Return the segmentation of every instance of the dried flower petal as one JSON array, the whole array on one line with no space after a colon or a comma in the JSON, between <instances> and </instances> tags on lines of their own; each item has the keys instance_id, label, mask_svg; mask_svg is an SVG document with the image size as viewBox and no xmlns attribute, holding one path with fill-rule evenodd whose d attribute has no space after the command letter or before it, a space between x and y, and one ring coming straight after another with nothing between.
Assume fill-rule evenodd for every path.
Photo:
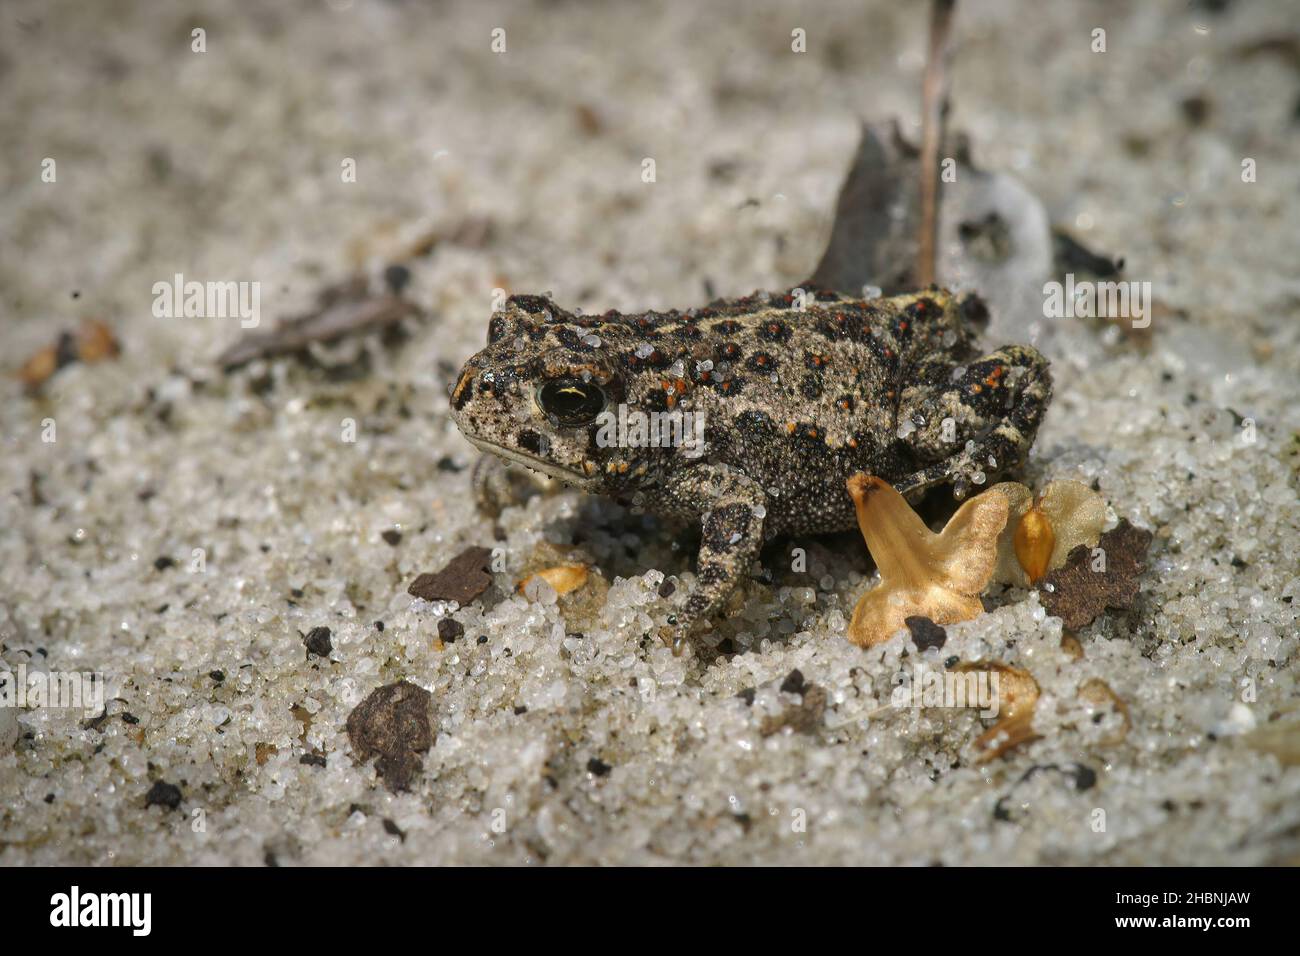
<instances>
[{"instance_id":1,"label":"dried flower petal","mask_svg":"<svg viewBox=\"0 0 1300 956\"><path fill-rule=\"evenodd\" d=\"M880 582L858 601L848 632L850 640L862 647L882 643L903 627L908 616L923 616L942 626L977 617L984 610L978 595L988 582L996 562L996 540L1006 524L1008 508L1006 495L985 492L965 502L939 534L932 533L903 497L882 479L859 473L848 480L848 488L855 504L859 526L880 572Z\"/></svg>"},{"instance_id":2,"label":"dried flower petal","mask_svg":"<svg viewBox=\"0 0 1300 956\"><path fill-rule=\"evenodd\" d=\"M1106 504L1099 494L1081 482L1065 479L1048 482L1036 500L1030 490L1021 484L1013 482L998 483L988 490L1002 493L1008 500L1010 511L1008 523L998 543L998 558L993 580L999 583L1028 587L1038 578L1026 571L1017 546L1017 536L1028 538L1035 535L1040 543L1043 529L1032 524L1022 532L1023 521L1033 512L1039 512L1030 522L1044 519L1051 530L1052 540L1044 574L1064 565L1072 549L1079 545L1096 546L1106 519ZM1027 556L1035 570L1040 565L1042 544L1037 542Z\"/></svg>"}]
</instances>

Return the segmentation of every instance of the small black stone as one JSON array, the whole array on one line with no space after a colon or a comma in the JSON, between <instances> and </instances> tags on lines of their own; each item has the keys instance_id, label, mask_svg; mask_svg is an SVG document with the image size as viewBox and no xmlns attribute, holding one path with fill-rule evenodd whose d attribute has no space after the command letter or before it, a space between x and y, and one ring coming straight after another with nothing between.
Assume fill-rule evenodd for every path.
<instances>
[{"instance_id":1,"label":"small black stone","mask_svg":"<svg viewBox=\"0 0 1300 956\"><path fill-rule=\"evenodd\" d=\"M486 644L488 641L487 635L482 633L477 639L477 644Z\"/></svg>"},{"instance_id":2,"label":"small black stone","mask_svg":"<svg viewBox=\"0 0 1300 956\"><path fill-rule=\"evenodd\" d=\"M608 765L598 758L592 757L587 764L587 770L595 776L606 776L612 769L611 765Z\"/></svg>"},{"instance_id":3,"label":"small black stone","mask_svg":"<svg viewBox=\"0 0 1300 956\"><path fill-rule=\"evenodd\" d=\"M905 623L918 650L923 651L932 648L938 649L943 647L946 641L946 630L925 616L909 616L905 618Z\"/></svg>"},{"instance_id":4,"label":"small black stone","mask_svg":"<svg viewBox=\"0 0 1300 956\"><path fill-rule=\"evenodd\" d=\"M385 629L385 625L382 620L374 621L374 626L376 630L382 633Z\"/></svg>"},{"instance_id":5,"label":"small black stone","mask_svg":"<svg viewBox=\"0 0 1300 956\"><path fill-rule=\"evenodd\" d=\"M175 809L181 804L182 796L180 788L159 779L152 786L145 798L145 809L155 805L164 806L170 809Z\"/></svg>"},{"instance_id":6,"label":"small black stone","mask_svg":"<svg viewBox=\"0 0 1300 956\"><path fill-rule=\"evenodd\" d=\"M745 701L747 705L753 705L756 695L756 689L751 687L752 688L744 688L735 695L736 697Z\"/></svg>"},{"instance_id":7,"label":"small black stone","mask_svg":"<svg viewBox=\"0 0 1300 956\"><path fill-rule=\"evenodd\" d=\"M456 473L463 470L463 466L459 465L454 459L449 456L444 455L436 461L436 466L439 471L446 472Z\"/></svg>"},{"instance_id":8,"label":"small black stone","mask_svg":"<svg viewBox=\"0 0 1300 956\"><path fill-rule=\"evenodd\" d=\"M1096 784L1097 778L1096 772L1091 768L1085 765L1077 764L1074 767L1074 779L1076 790L1081 791L1085 791L1090 789Z\"/></svg>"},{"instance_id":9,"label":"small black stone","mask_svg":"<svg viewBox=\"0 0 1300 956\"><path fill-rule=\"evenodd\" d=\"M405 841L405 833L399 828L395 822L388 818L384 818L382 821L383 828L388 834L396 836L403 842Z\"/></svg>"},{"instance_id":10,"label":"small black stone","mask_svg":"<svg viewBox=\"0 0 1300 956\"><path fill-rule=\"evenodd\" d=\"M521 715L527 713L528 709L526 706L522 705L515 706L513 711L515 715Z\"/></svg>"},{"instance_id":11,"label":"small black stone","mask_svg":"<svg viewBox=\"0 0 1300 956\"><path fill-rule=\"evenodd\" d=\"M443 618L438 621L438 633L441 640L446 643L451 643L464 636L464 628L461 623L450 618Z\"/></svg>"},{"instance_id":12,"label":"small black stone","mask_svg":"<svg viewBox=\"0 0 1300 956\"><path fill-rule=\"evenodd\" d=\"M796 669L789 673L780 686L780 691L783 692L802 695L807 685L805 679L800 670Z\"/></svg>"},{"instance_id":13,"label":"small black stone","mask_svg":"<svg viewBox=\"0 0 1300 956\"><path fill-rule=\"evenodd\" d=\"M140 723L139 718L128 712L125 712L120 716L124 723L131 725L136 725Z\"/></svg>"},{"instance_id":14,"label":"small black stone","mask_svg":"<svg viewBox=\"0 0 1300 956\"><path fill-rule=\"evenodd\" d=\"M311 629L303 640L309 654L327 658L332 651L331 631L329 627L320 626Z\"/></svg>"},{"instance_id":15,"label":"small black stone","mask_svg":"<svg viewBox=\"0 0 1300 956\"><path fill-rule=\"evenodd\" d=\"M402 533L394 529L387 529L381 533L382 539L391 546L396 547L402 540Z\"/></svg>"},{"instance_id":16,"label":"small black stone","mask_svg":"<svg viewBox=\"0 0 1300 956\"><path fill-rule=\"evenodd\" d=\"M955 666L959 661L959 656L953 655L946 659L944 663L945 668L951 668Z\"/></svg>"},{"instance_id":17,"label":"small black stone","mask_svg":"<svg viewBox=\"0 0 1300 956\"><path fill-rule=\"evenodd\" d=\"M175 560L169 556L161 556L155 559L154 564L156 570L161 571L175 566L176 564Z\"/></svg>"},{"instance_id":18,"label":"small black stone","mask_svg":"<svg viewBox=\"0 0 1300 956\"><path fill-rule=\"evenodd\" d=\"M299 760L300 764L305 765L323 767L327 767L327 759L322 755L312 753L308 753L301 756Z\"/></svg>"},{"instance_id":19,"label":"small black stone","mask_svg":"<svg viewBox=\"0 0 1300 956\"><path fill-rule=\"evenodd\" d=\"M674 582L670 580L666 580L658 587L658 595L662 598L668 598L675 592L676 586Z\"/></svg>"},{"instance_id":20,"label":"small black stone","mask_svg":"<svg viewBox=\"0 0 1300 956\"><path fill-rule=\"evenodd\" d=\"M47 804L52 804L55 799L55 794L50 793L45 796L44 801Z\"/></svg>"},{"instance_id":21,"label":"small black stone","mask_svg":"<svg viewBox=\"0 0 1300 956\"><path fill-rule=\"evenodd\" d=\"M410 280L411 276L409 268L400 264L395 264L387 267L384 272L385 283L394 294L400 294Z\"/></svg>"}]
</instances>

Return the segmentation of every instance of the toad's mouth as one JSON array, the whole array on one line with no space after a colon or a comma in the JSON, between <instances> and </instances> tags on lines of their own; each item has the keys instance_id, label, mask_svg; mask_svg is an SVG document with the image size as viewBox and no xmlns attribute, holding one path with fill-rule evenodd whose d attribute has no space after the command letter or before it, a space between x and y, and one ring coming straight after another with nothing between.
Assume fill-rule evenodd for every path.
<instances>
[{"instance_id":1,"label":"toad's mouth","mask_svg":"<svg viewBox=\"0 0 1300 956\"><path fill-rule=\"evenodd\" d=\"M561 466L552 461L481 438L466 435L467 440L482 451L495 455L512 463L519 464L550 477L571 484L582 485L589 484L590 478L578 471Z\"/></svg>"}]
</instances>

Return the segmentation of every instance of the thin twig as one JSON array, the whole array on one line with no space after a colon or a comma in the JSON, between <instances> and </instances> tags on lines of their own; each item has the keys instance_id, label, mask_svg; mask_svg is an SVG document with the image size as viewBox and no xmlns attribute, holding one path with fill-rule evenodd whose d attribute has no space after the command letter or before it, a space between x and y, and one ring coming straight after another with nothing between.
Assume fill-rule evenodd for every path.
<instances>
[{"instance_id":1,"label":"thin twig","mask_svg":"<svg viewBox=\"0 0 1300 956\"><path fill-rule=\"evenodd\" d=\"M935 282L938 221L939 156L944 131L943 127L946 111L948 41L957 0L933 0L927 60L922 89L922 142L920 160L920 228L915 280L920 288Z\"/></svg>"}]
</instances>

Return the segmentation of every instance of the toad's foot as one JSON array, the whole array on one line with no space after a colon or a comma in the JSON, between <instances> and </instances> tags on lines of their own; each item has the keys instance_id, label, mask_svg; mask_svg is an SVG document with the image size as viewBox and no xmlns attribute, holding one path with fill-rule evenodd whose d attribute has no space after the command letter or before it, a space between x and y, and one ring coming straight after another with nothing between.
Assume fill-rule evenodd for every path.
<instances>
[{"instance_id":1,"label":"toad's foot","mask_svg":"<svg viewBox=\"0 0 1300 956\"><path fill-rule=\"evenodd\" d=\"M706 502L713 506L702 517L702 536L697 561L697 583L675 621L661 632L661 636L677 656L683 652L692 632L718 610L748 571L758 555L763 539L766 494L755 481L724 465L702 465L691 469L675 482L671 493L683 501Z\"/></svg>"}]
</instances>

